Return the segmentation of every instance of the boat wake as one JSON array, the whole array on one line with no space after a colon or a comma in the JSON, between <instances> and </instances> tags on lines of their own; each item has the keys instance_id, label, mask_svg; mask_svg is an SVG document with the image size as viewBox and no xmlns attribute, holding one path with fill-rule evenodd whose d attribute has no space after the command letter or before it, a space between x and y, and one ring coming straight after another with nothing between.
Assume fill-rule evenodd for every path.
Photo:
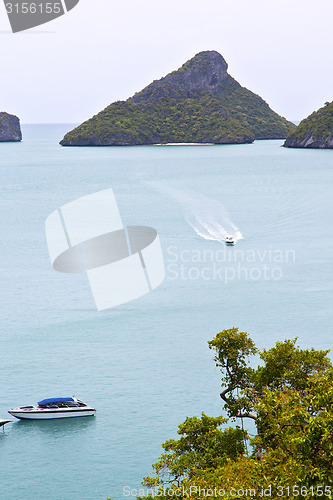
<instances>
[{"instance_id":1,"label":"boat wake","mask_svg":"<svg viewBox=\"0 0 333 500\"><path fill-rule=\"evenodd\" d=\"M165 194L179 205L182 210L185 219L199 237L209 240L224 242L227 235L233 235L235 242L243 238L242 234L238 228L231 219L229 214L223 205L218 201L192 191L184 191L177 188L167 187L153 182L148 184L154 188Z\"/></svg>"}]
</instances>

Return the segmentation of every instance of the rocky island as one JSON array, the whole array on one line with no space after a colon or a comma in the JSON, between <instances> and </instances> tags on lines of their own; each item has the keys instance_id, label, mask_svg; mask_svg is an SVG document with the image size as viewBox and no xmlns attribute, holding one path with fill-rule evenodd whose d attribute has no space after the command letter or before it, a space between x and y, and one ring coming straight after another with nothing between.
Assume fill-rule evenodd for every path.
<instances>
[{"instance_id":1,"label":"rocky island","mask_svg":"<svg viewBox=\"0 0 333 500\"><path fill-rule=\"evenodd\" d=\"M17 142L22 140L22 135L20 125L20 121L18 117L14 115L11 115L5 112L0 112L0 142Z\"/></svg>"},{"instance_id":2,"label":"rocky island","mask_svg":"<svg viewBox=\"0 0 333 500\"><path fill-rule=\"evenodd\" d=\"M228 74L228 66L222 55L215 51L206 51L199 53L187 62L179 69L158 80L154 81L140 92L125 101L114 102L102 111L67 134L59 144L66 146L120 146L177 143L199 143L232 144L250 143L257 139L283 139L296 126L273 111L262 98L243 87Z\"/></svg>"},{"instance_id":3,"label":"rocky island","mask_svg":"<svg viewBox=\"0 0 333 500\"><path fill-rule=\"evenodd\" d=\"M333 149L333 102L330 103L326 103L325 106L314 112L300 123L297 128L289 133L283 147L296 148L329 149Z\"/></svg>"}]
</instances>

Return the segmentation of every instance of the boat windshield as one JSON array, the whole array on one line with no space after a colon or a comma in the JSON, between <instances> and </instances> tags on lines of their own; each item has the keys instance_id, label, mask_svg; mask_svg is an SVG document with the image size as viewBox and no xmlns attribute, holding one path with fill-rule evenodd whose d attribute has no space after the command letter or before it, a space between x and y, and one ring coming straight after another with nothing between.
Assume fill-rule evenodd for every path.
<instances>
[{"instance_id":1,"label":"boat windshield","mask_svg":"<svg viewBox=\"0 0 333 500\"><path fill-rule=\"evenodd\" d=\"M57 402L52 402L45 404L38 403L37 407L41 409L58 408L60 409L63 408L84 407L88 405L80 401L55 401Z\"/></svg>"}]
</instances>

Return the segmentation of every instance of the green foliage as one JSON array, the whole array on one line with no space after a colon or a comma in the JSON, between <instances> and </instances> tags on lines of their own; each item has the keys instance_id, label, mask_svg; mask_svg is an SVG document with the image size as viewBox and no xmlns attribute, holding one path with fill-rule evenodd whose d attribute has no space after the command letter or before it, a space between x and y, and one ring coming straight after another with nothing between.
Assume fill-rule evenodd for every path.
<instances>
[{"instance_id":1,"label":"green foliage","mask_svg":"<svg viewBox=\"0 0 333 500\"><path fill-rule=\"evenodd\" d=\"M246 332L239 332L237 327L218 333L214 339L208 342L210 348L216 350L215 360L222 372L222 382L225 387L221 394L221 398L225 401L224 408L230 417L247 417L257 420L255 412L255 406L262 396L265 390L272 391L283 388L299 391L302 396L307 387L309 376L324 373L331 365L327 350L301 349L296 345L296 339L277 342L273 348L259 352ZM258 353L264 364L254 369L249 366L250 357Z\"/></svg>"},{"instance_id":2,"label":"green foliage","mask_svg":"<svg viewBox=\"0 0 333 500\"><path fill-rule=\"evenodd\" d=\"M152 478L148 477L144 478L144 484L150 486L160 484L174 484L178 485L184 478L193 476L198 469L202 470L213 469L224 463L227 458L235 459L244 454L244 438L248 435L239 428L229 428L222 430L220 426L228 421L221 416L217 417L208 417L203 411L201 418L193 417L187 417L185 421L180 425L177 432L181 436L178 440L170 439L163 443L162 446L166 453L162 454L159 459L153 466L158 478Z\"/></svg>"},{"instance_id":3,"label":"green foliage","mask_svg":"<svg viewBox=\"0 0 333 500\"><path fill-rule=\"evenodd\" d=\"M121 145L165 143L206 143L210 142L217 143L233 143L252 142L254 138L253 133L245 129L239 121L231 116L221 116L221 103L214 99L201 98L203 99L190 99L174 100L165 102L162 100L157 104L148 103L142 104L127 102L113 104L97 115L65 136L64 141L86 142L90 140L94 143L100 144Z\"/></svg>"},{"instance_id":4,"label":"green foliage","mask_svg":"<svg viewBox=\"0 0 333 500\"><path fill-rule=\"evenodd\" d=\"M273 450L294 460L300 467L299 474L303 483L309 486L320 484L333 484L333 411L332 407L333 395L333 370L330 366L328 370L313 373L308 377L306 385L300 390L285 386L272 391L266 390L256 405L261 424L260 432L256 438L256 444L268 450Z\"/></svg>"},{"instance_id":5,"label":"green foliage","mask_svg":"<svg viewBox=\"0 0 333 500\"><path fill-rule=\"evenodd\" d=\"M216 354L214 359L217 366L222 370L222 385L227 386L220 395L225 402L224 408L230 417L235 417L244 412L248 415L253 409L253 403L251 395L253 386L254 372L249 365L248 357L257 353L255 345L246 332L239 332L237 328L232 328L218 333L214 339L208 342L209 348L215 350Z\"/></svg>"},{"instance_id":6,"label":"green foliage","mask_svg":"<svg viewBox=\"0 0 333 500\"><path fill-rule=\"evenodd\" d=\"M224 465L213 470L198 471L195 477L189 478L183 482L184 491L191 492L190 499L214 498L212 491L216 490L216 498L233 499L237 499L252 498L261 499L266 496L275 500L278 498L315 498L313 497L304 495L300 496L292 494L294 486L300 490L298 479L300 468L293 460L287 457L282 457L278 454L271 453L270 455L258 461L250 457L241 457L234 460L228 460ZM166 494L165 499L170 496Z\"/></svg>"},{"instance_id":7,"label":"green foliage","mask_svg":"<svg viewBox=\"0 0 333 500\"><path fill-rule=\"evenodd\" d=\"M325 147L325 143L333 142L333 102L330 103L326 102L324 106L317 111L314 112L300 123L297 128L289 132L285 145L289 147L296 147L301 145L301 143L306 143L307 140L311 139L309 146L303 146L306 147ZM327 145L326 147L332 147Z\"/></svg>"},{"instance_id":8,"label":"green foliage","mask_svg":"<svg viewBox=\"0 0 333 500\"><path fill-rule=\"evenodd\" d=\"M330 350L300 349L296 344L297 338L276 343L275 347L268 350L264 349L260 354L261 359L264 361L264 365L257 368L255 378L255 385L257 390L261 391L267 388L271 391L278 389L285 388L298 391L303 395L308 385L309 377L318 374L325 373L328 368L331 367L331 362L327 355Z\"/></svg>"},{"instance_id":9,"label":"green foliage","mask_svg":"<svg viewBox=\"0 0 333 500\"><path fill-rule=\"evenodd\" d=\"M258 350L247 332L240 332L236 327L218 333L214 339L208 342L209 348L215 351L215 361L222 373L222 397L225 409L232 418L252 418L255 422L258 432L251 441L252 453L249 457L244 444L249 434L239 428L219 429L228 422L222 417L209 417L203 413L200 419L196 417L188 418L179 427L178 433L181 437L177 440L171 439L162 444L165 452L153 466L157 478L145 478L144 484L157 489L154 494L163 500L171 497L199 499L212 496L211 490L224 490L223 498L263 498L262 488L266 489L270 498L301 498L310 499L322 497L333 499L333 367L328 355L329 350L302 349L296 345L297 339L281 341L269 349ZM255 368L250 366L259 356L262 363Z\"/></svg>"}]
</instances>

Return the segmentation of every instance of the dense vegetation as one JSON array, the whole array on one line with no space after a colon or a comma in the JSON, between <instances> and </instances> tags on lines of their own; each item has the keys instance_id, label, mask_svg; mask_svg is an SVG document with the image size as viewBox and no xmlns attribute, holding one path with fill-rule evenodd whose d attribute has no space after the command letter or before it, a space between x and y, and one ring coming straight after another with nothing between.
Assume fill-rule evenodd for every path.
<instances>
[{"instance_id":1,"label":"dense vegetation","mask_svg":"<svg viewBox=\"0 0 333 500\"><path fill-rule=\"evenodd\" d=\"M266 102L257 95L242 87L231 77L227 74L227 65L221 55L213 51L207 51L199 54L189 61L178 70L151 84L128 100L115 102L101 112L66 135L61 144L66 145L135 145L165 143L214 143L218 144L239 143L251 143L254 139L275 138L285 138L294 125L272 111Z\"/></svg>"},{"instance_id":2,"label":"dense vegetation","mask_svg":"<svg viewBox=\"0 0 333 500\"><path fill-rule=\"evenodd\" d=\"M196 499L214 496L213 490L220 492L214 495L228 499L239 499L245 496L279 498L333 498L333 367L328 355L329 351L299 348L296 344L297 339L279 342L271 349L259 351L247 333L234 328L218 333L208 346L215 352L215 361L222 373L222 397L225 412L232 421L236 421L238 425L226 428L227 419L220 417L209 417L203 413L201 417L188 418L178 427L179 438L166 441L163 445L164 452L153 466L156 476L144 478L145 492L149 487L154 494L164 500L171 497ZM243 428L246 421L254 421L256 434L250 438L250 433ZM260 365L253 369L251 363L258 359L258 354L261 359Z\"/></svg>"},{"instance_id":3,"label":"dense vegetation","mask_svg":"<svg viewBox=\"0 0 333 500\"><path fill-rule=\"evenodd\" d=\"M325 106L314 112L300 123L299 126L288 134L286 141L284 145L288 147L319 148L333 148L333 102L329 103L326 103Z\"/></svg>"},{"instance_id":4,"label":"dense vegetation","mask_svg":"<svg viewBox=\"0 0 333 500\"><path fill-rule=\"evenodd\" d=\"M186 143L191 142L236 143L253 142L253 136L251 132L246 130L239 121L226 113L224 118L220 119L221 109L221 104L217 99L206 97L196 99L184 99L180 101L174 100L156 104L148 103L137 104L129 102L118 102L113 104L100 113L65 136L64 141L74 141L79 145L87 143L94 145L137 145L163 143Z\"/></svg>"}]
</instances>

